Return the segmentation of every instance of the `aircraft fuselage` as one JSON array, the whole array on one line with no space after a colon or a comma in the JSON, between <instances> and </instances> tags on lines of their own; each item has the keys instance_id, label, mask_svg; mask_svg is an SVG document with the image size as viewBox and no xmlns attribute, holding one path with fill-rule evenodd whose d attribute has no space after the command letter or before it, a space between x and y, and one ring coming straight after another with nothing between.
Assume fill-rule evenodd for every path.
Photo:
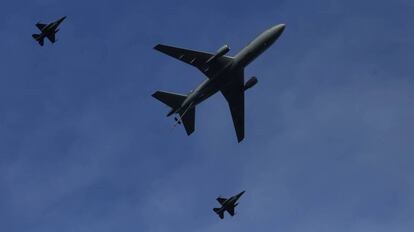
<instances>
[{"instance_id":1,"label":"aircraft fuselage","mask_svg":"<svg viewBox=\"0 0 414 232\"><path fill-rule=\"evenodd\" d=\"M45 38L46 37L51 34L55 34L58 30L57 29L60 24L65 20L66 16L65 16L54 22L49 24L41 30L41 37Z\"/></svg>"},{"instance_id":2,"label":"aircraft fuselage","mask_svg":"<svg viewBox=\"0 0 414 232\"><path fill-rule=\"evenodd\" d=\"M223 206L224 208L233 207L238 204L237 203L237 202L241 196L246 192L244 191L242 191L242 192L230 198L224 202Z\"/></svg>"},{"instance_id":3,"label":"aircraft fuselage","mask_svg":"<svg viewBox=\"0 0 414 232\"><path fill-rule=\"evenodd\" d=\"M215 208L214 210L223 220L223 217L224 211L228 211L233 217L234 213L234 208L239 204L237 203L239 199L245 192L246 191L242 191L242 192L225 200L224 202L219 202L221 203L221 207L219 208ZM218 199L220 199L219 197Z\"/></svg>"},{"instance_id":4,"label":"aircraft fuselage","mask_svg":"<svg viewBox=\"0 0 414 232\"><path fill-rule=\"evenodd\" d=\"M259 35L244 48L234 57L234 61L229 65L225 66L222 70L218 70L216 75L212 78L206 79L197 87L189 93L186 99L182 104L180 108L176 109L176 113L185 111L192 107L194 107L219 91L225 89L227 85L230 86L235 77L234 73L242 70L259 56L273 44L279 37L282 33L285 27L283 23L270 28Z\"/></svg>"}]
</instances>

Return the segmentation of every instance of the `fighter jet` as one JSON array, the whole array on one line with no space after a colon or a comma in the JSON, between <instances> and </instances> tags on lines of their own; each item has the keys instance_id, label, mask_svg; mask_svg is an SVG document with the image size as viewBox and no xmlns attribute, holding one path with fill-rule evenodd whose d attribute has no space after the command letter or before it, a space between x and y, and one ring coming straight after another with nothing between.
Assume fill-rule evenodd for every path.
<instances>
[{"instance_id":1,"label":"fighter jet","mask_svg":"<svg viewBox=\"0 0 414 232\"><path fill-rule=\"evenodd\" d=\"M218 196L217 201L221 204L221 208L215 208L213 209L218 215L222 220L224 217L224 212L226 211L232 216L234 216L235 212L234 213L235 208L238 204L237 202L240 197L246 192L244 191L242 191L242 192L228 199L223 198L219 197Z\"/></svg>"},{"instance_id":2,"label":"fighter jet","mask_svg":"<svg viewBox=\"0 0 414 232\"><path fill-rule=\"evenodd\" d=\"M152 96L165 104L171 108L166 117L176 114L175 121L179 124L183 124L188 135L192 134L195 129L195 109L196 105L202 102L219 91L223 94L228 103L231 113L238 140L240 143L244 138L244 92L254 86L258 81L256 77L251 77L245 84L244 79L244 69L249 64L273 44L279 37L285 29L285 24L280 24L270 28L259 35L236 55L233 57L225 55L230 51L229 46L225 45L219 49L214 54L169 46L159 44L153 48L157 50L195 67L201 71L207 78L197 87L186 95L160 91L155 92Z\"/></svg>"},{"instance_id":3,"label":"fighter jet","mask_svg":"<svg viewBox=\"0 0 414 232\"><path fill-rule=\"evenodd\" d=\"M36 24L37 28L42 32L39 34L33 34L32 36L42 47L44 44L44 39L45 37L49 39L52 43L56 43L55 34L60 30L56 28L63 22L66 17L66 16L61 18L56 21L49 24L44 24L39 22Z\"/></svg>"}]
</instances>

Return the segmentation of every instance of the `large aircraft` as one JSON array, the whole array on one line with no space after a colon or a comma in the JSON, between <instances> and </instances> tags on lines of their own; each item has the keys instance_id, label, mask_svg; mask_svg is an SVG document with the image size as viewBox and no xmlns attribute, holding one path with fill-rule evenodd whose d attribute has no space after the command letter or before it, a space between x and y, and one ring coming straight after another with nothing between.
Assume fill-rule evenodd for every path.
<instances>
[{"instance_id":1,"label":"large aircraft","mask_svg":"<svg viewBox=\"0 0 414 232\"><path fill-rule=\"evenodd\" d=\"M205 100L219 91L223 94L228 103L231 113L238 140L240 143L244 138L244 92L255 85L258 81L256 77L252 77L245 84L244 79L244 68L254 60L274 43L279 37L285 29L285 24L279 24L270 28L259 35L236 55L233 57L225 55L231 50L226 44L220 48L215 54L179 48L159 44L153 48L197 68L207 77L199 86L186 95L160 91L155 92L152 96L172 108L167 115L167 117L176 114L175 121L179 124L183 124L188 135L192 134L195 129L195 106Z\"/></svg>"},{"instance_id":2,"label":"large aircraft","mask_svg":"<svg viewBox=\"0 0 414 232\"><path fill-rule=\"evenodd\" d=\"M56 21L49 24L44 24L39 22L36 24L37 28L42 32L39 34L33 34L32 36L42 47L44 44L44 38L48 38L52 43L56 43L55 34L60 30L56 28L63 22L66 17L66 16L61 18Z\"/></svg>"},{"instance_id":3,"label":"large aircraft","mask_svg":"<svg viewBox=\"0 0 414 232\"><path fill-rule=\"evenodd\" d=\"M221 204L221 208L215 208L213 209L218 215L222 220L224 217L224 212L226 211L232 216L234 216L235 212L235 208L238 204L237 202L241 196L246 192L244 191L243 191L238 194L229 198L229 199L224 198L220 197L217 198L217 201Z\"/></svg>"}]
</instances>

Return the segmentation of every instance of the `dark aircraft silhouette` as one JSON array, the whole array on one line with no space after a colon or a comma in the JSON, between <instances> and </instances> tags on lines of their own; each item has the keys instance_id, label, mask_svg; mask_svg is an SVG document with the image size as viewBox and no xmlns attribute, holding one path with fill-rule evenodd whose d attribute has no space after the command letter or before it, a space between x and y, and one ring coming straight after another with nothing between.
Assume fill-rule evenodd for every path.
<instances>
[{"instance_id":1,"label":"dark aircraft silhouette","mask_svg":"<svg viewBox=\"0 0 414 232\"><path fill-rule=\"evenodd\" d=\"M244 68L274 43L285 29L285 24L280 24L272 27L259 35L234 57L224 56L230 49L226 44L214 54L173 47L159 44L154 49L180 60L197 68L208 78L199 85L199 86L186 95L179 94L160 91L155 92L152 96L172 108L167 116L174 114L179 116L174 118L178 124L183 124L188 135L192 134L195 129L195 106L219 91L224 95L229 105L238 141L241 142L244 138L244 92L255 85L258 81L256 77L252 77L244 84Z\"/></svg>"},{"instance_id":2,"label":"dark aircraft silhouette","mask_svg":"<svg viewBox=\"0 0 414 232\"><path fill-rule=\"evenodd\" d=\"M215 208L213 209L218 215L222 220L224 217L224 212L226 211L232 216L234 216L235 212L235 208L238 204L237 202L240 197L246 192L244 191L242 191L242 192L228 199L218 197L217 200L221 205L223 207L219 208Z\"/></svg>"},{"instance_id":3,"label":"dark aircraft silhouette","mask_svg":"<svg viewBox=\"0 0 414 232\"><path fill-rule=\"evenodd\" d=\"M49 39L52 43L56 43L55 34L59 31L58 27L63 21L66 17L67 16L65 16L56 21L49 24L43 24L39 22L36 24L37 28L42 32L39 34L33 34L32 36L42 47L44 44L44 39L45 37Z\"/></svg>"}]
</instances>

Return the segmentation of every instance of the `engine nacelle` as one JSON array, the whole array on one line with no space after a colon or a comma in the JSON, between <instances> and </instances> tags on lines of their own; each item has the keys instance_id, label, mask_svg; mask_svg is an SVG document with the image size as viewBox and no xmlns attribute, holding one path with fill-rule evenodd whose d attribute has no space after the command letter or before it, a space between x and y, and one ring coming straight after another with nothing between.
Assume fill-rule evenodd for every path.
<instances>
[{"instance_id":1,"label":"engine nacelle","mask_svg":"<svg viewBox=\"0 0 414 232\"><path fill-rule=\"evenodd\" d=\"M252 77L245 83L244 87L244 91L245 91L251 88L258 83L258 79L256 77Z\"/></svg>"},{"instance_id":2,"label":"engine nacelle","mask_svg":"<svg viewBox=\"0 0 414 232\"><path fill-rule=\"evenodd\" d=\"M223 56L229 52L230 50L229 46L228 45L224 45L219 49L218 49L215 56L219 57Z\"/></svg>"},{"instance_id":3,"label":"engine nacelle","mask_svg":"<svg viewBox=\"0 0 414 232\"><path fill-rule=\"evenodd\" d=\"M224 45L224 46L217 50L216 54L206 61L206 64L213 63L214 61L228 53L230 50L229 46L228 45Z\"/></svg>"}]
</instances>

